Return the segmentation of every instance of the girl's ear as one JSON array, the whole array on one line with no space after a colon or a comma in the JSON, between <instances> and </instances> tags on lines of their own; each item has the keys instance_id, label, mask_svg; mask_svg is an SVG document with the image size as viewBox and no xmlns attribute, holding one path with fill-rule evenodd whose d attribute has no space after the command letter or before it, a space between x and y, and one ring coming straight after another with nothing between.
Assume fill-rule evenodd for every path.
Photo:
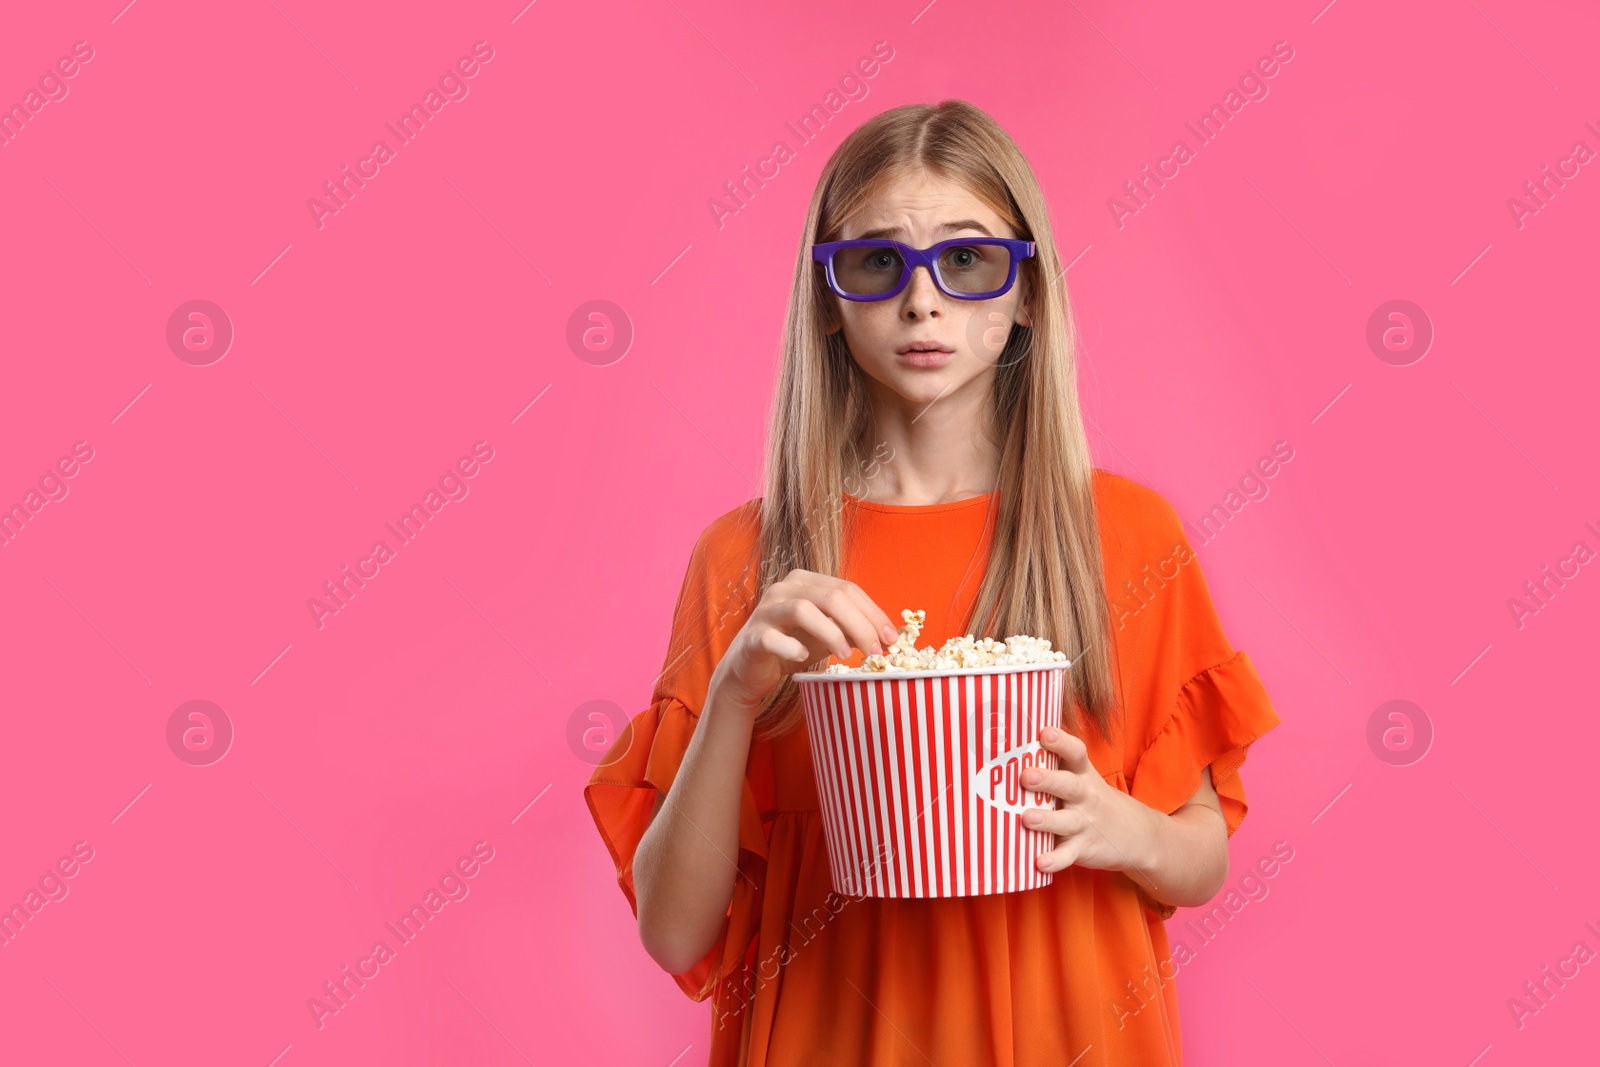
<instances>
[{"instance_id":1,"label":"girl's ear","mask_svg":"<svg viewBox=\"0 0 1600 1067\"><path fill-rule=\"evenodd\" d=\"M819 308L822 320L824 335L831 335L839 331L842 327L842 320L839 315L834 295L830 293L819 300Z\"/></svg>"},{"instance_id":2,"label":"girl's ear","mask_svg":"<svg viewBox=\"0 0 1600 1067\"><path fill-rule=\"evenodd\" d=\"M1032 326L1031 308L1034 297L1034 289L1028 273L1024 271L1018 276L1020 295L1014 316L1014 321L1021 326L1028 327Z\"/></svg>"}]
</instances>

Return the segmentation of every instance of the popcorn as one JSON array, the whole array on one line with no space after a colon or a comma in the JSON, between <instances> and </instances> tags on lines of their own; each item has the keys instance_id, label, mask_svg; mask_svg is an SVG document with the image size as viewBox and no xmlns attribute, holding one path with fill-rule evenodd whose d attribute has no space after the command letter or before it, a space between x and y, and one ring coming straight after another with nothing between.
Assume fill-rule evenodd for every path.
<instances>
[{"instance_id":1,"label":"popcorn","mask_svg":"<svg viewBox=\"0 0 1600 1067\"><path fill-rule=\"evenodd\" d=\"M904 623L894 644L881 655L868 655L859 668L840 663L829 664L823 673L832 674L954 670L979 667L1016 666L1047 662L1069 662L1065 653L1051 648L1050 640L1024 635L1014 635L1002 641L965 635L948 639L941 648L916 648L916 642L925 622L925 610L902 610Z\"/></svg>"}]
</instances>

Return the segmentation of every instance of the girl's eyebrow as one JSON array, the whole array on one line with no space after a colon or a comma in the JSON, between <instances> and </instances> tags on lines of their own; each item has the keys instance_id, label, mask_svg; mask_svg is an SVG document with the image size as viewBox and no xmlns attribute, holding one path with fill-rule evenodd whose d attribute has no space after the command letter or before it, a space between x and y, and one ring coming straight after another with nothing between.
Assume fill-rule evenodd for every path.
<instances>
[{"instance_id":1,"label":"girl's eyebrow","mask_svg":"<svg viewBox=\"0 0 1600 1067\"><path fill-rule=\"evenodd\" d=\"M980 221L969 219L964 219L944 223L936 228L936 232L950 232L969 229L976 230L987 236L994 236ZM864 232L858 239L877 239L882 238L897 239L906 235L903 227L897 225Z\"/></svg>"}]
</instances>

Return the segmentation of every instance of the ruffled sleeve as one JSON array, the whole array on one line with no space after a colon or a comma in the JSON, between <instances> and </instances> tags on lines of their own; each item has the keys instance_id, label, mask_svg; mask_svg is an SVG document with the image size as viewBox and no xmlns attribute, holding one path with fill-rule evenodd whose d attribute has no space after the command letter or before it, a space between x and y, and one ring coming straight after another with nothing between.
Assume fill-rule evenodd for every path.
<instances>
[{"instance_id":1,"label":"ruffled sleeve","mask_svg":"<svg viewBox=\"0 0 1600 1067\"><path fill-rule=\"evenodd\" d=\"M1246 653L1237 652L1229 659L1195 675L1179 692L1171 713L1139 758L1131 783L1132 796L1168 815L1183 805L1201 785L1203 768L1209 766L1230 837L1242 822L1248 807L1238 769L1244 763L1250 744L1280 722L1260 680Z\"/></svg>"},{"instance_id":2,"label":"ruffled sleeve","mask_svg":"<svg viewBox=\"0 0 1600 1067\"><path fill-rule=\"evenodd\" d=\"M1165 815L1177 811L1198 791L1208 766L1230 838L1247 814L1246 794L1239 772L1253 742L1281 722L1249 657L1228 642L1197 557L1176 510L1152 490L1115 476L1102 476L1099 485L1106 573L1125 720L1120 768L1130 795ZM1176 909L1155 902L1139 888L1148 906L1165 919Z\"/></svg>"},{"instance_id":3,"label":"ruffled sleeve","mask_svg":"<svg viewBox=\"0 0 1600 1067\"><path fill-rule=\"evenodd\" d=\"M628 729L618 737L584 788L585 801L613 861L619 885L636 917L637 904L633 865L636 850L650 822L657 797L670 791L696 726L714 668L752 608L753 569L728 565L728 560L740 557L738 542L748 540L747 513L741 508L709 525L694 547L676 605L664 668L654 684L651 704L632 718ZM756 943L768 840L759 796L771 794L758 769L762 763L754 745L740 800L737 865L739 870L723 929L716 943L691 969L673 978L693 1000L704 1000L723 979L741 967Z\"/></svg>"}]
</instances>

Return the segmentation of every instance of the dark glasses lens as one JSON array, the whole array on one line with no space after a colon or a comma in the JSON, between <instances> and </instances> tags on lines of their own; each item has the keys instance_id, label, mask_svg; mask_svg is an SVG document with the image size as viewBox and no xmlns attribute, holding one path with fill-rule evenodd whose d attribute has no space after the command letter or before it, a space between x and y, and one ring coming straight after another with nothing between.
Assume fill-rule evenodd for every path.
<instances>
[{"instance_id":1,"label":"dark glasses lens","mask_svg":"<svg viewBox=\"0 0 1600 1067\"><path fill-rule=\"evenodd\" d=\"M947 247L941 251L937 261L940 278L948 289L962 293L988 293L1004 287L1011 270L1011 253L1005 246L974 244Z\"/></svg>"},{"instance_id":2,"label":"dark glasses lens","mask_svg":"<svg viewBox=\"0 0 1600 1067\"><path fill-rule=\"evenodd\" d=\"M898 285L904 269L904 261L899 251L891 247L868 247L841 248L834 253L832 263L834 279L844 292L854 295L873 295L889 292Z\"/></svg>"}]
</instances>

